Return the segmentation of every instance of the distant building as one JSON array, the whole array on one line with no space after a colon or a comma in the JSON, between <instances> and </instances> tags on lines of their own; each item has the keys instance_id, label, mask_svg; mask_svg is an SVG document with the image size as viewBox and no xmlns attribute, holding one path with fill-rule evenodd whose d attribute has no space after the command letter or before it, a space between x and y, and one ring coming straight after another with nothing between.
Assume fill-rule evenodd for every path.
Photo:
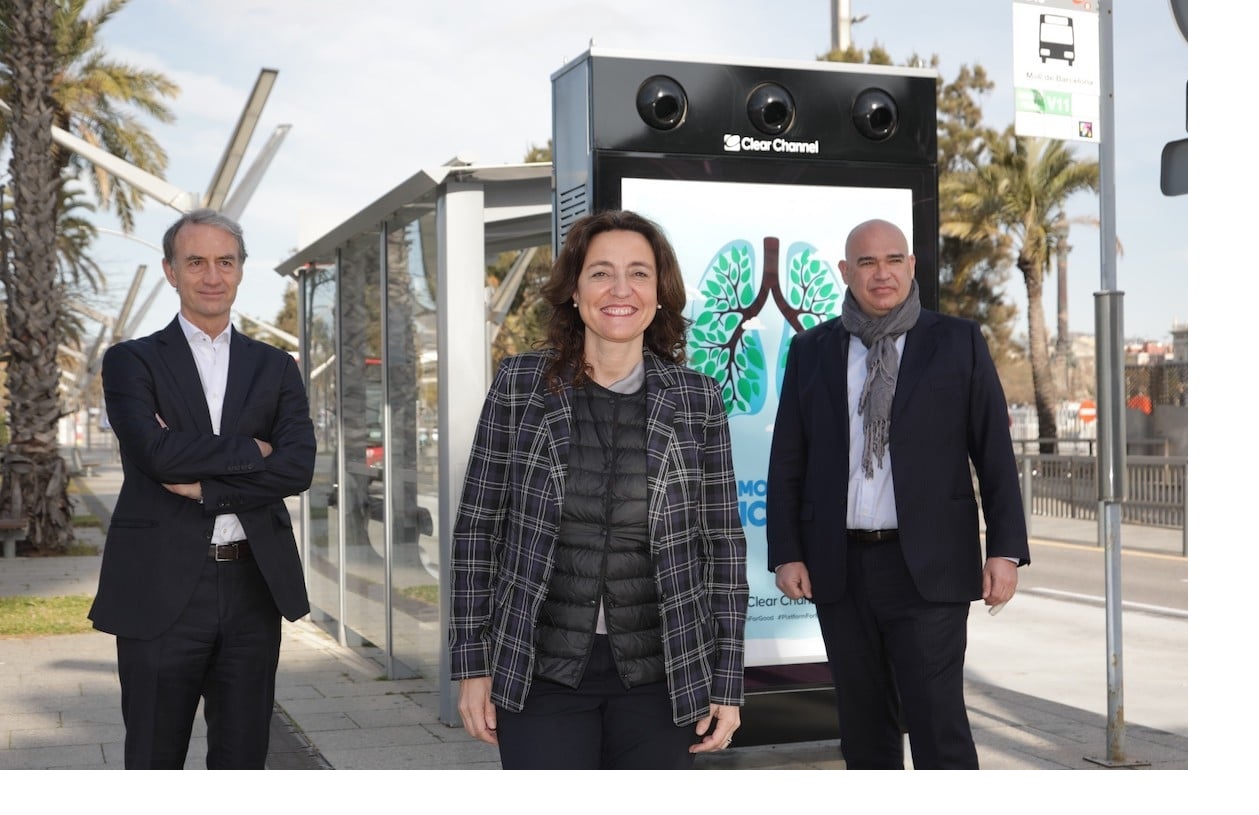
<instances>
[{"instance_id":1,"label":"distant building","mask_svg":"<svg viewBox=\"0 0 1259 815\"><path fill-rule=\"evenodd\" d=\"M1163 342L1142 340L1125 344L1125 364L1130 365L1149 365L1172 361L1176 359L1173 345Z\"/></svg>"},{"instance_id":2,"label":"distant building","mask_svg":"<svg viewBox=\"0 0 1259 815\"><path fill-rule=\"evenodd\" d=\"M1131 452L1156 454L1187 455L1188 365L1188 325L1176 323L1172 326L1172 343L1156 342L1131 343L1125 347L1125 391L1127 435Z\"/></svg>"},{"instance_id":3,"label":"distant building","mask_svg":"<svg viewBox=\"0 0 1259 815\"><path fill-rule=\"evenodd\" d=\"M1174 323L1172 328L1173 350L1174 359L1188 363L1188 328L1186 324Z\"/></svg>"},{"instance_id":4,"label":"distant building","mask_svg":"<svg viewBox=\"0 0 1259 815\"><path fill-rule=\"evenodd\" d=\"M1187 455L1188 351L1188 326L1177 322L1171 329L1172 342L1140 340L1127 342L1124 347L1125 379L1125 423L1130 454ZM1078 417L1080 406L1096 399L1096 343L1093 334L1071 333L1066 343L1059 343L1056 338L1050 342L1050 360L1061 401L1057 419L1060 439L1089 439L1095 437L1095 425ZM1034 439L1038 437L1034 410L1012 407L1013 436L1017 439Z\"/></svg>"}]
</instances>

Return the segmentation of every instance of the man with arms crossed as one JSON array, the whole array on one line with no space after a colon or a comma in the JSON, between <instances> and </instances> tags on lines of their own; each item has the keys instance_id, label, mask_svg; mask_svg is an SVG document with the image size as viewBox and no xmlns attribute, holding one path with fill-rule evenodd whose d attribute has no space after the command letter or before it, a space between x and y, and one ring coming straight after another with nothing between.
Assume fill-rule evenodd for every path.
<instances>
[{"instance_id":1,"label":"man with arms crossed","mask_svg":"<svg viewBox=\"0 0 1259 815\"><path fill-rule=\"evenodd\" d=\"M281 615L294 621L310 611L286 498L306 490L312 481L316 445L303 380L291 355L234 331L229 322L246 255L240 226L213 210L197 210L180 217L165 234L163 270L180 297L180 312L166 328L147 337L123 342L107 350L101 368L108 419L118 438L124 477L107 536L97 596L89 615L97 629L116 635L124 721L126 768L183 768L198 703L204 697L209 769L263 769L267 752L281 637Z\"/></svg>"}]
</instances>

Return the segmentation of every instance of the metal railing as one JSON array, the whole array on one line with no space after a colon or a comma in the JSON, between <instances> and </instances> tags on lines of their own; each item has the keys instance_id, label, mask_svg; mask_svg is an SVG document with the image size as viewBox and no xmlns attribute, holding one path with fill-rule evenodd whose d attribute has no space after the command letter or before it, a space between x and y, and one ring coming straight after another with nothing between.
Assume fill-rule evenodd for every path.
<instances>
[{"instance_id":1,"label":"metal railing","mask_svg":"<svg viewBox=\"0 0 1259 815\"><path fill-rule=\"evenodd\" d=\"M1096 521L1099 501L1097 490L1097 461L1095 455L1082 452L1048 454L1031 452L1039 442L1016 442L1016 458L1019 463L1026 512L1031 515ZM1170 456L1127 455L1126 459L1125 496L1122 505L1122 522L1126 523L1187 530L1186 494L1187 482L1187 456ZM1187 536L1183 548L1187 554Z\"/></svg>"}]
</instances>

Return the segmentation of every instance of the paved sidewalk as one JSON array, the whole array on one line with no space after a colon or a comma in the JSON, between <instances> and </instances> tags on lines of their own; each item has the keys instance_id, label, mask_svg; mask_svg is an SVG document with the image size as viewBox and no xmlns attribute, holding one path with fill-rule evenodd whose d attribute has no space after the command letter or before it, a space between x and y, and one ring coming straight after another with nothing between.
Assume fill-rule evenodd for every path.
<instances>
[{"instance_id":1,"label":"paved sidewalk","mask_svg":"<svg viewBox=\"0 0 1259 815\"><path fill-rule=\"evenodd\" d=\"M1103 769L1106 761L1104 634L1096 608L1051 597L1021 594L1000 616L972 613L966 694L982 767L989 769ZM496 750L439 721L439 695L435 676L386 681L383 654L375 647L342 647L309 619L285 625L278 680L277 709L269 767L273 769L499 769ZM96 633L25 639L0 639L0 769L122 769L122 734L113 637ZM1188 769L1188 616L1137 611L1125 613L1126 697L1125 757L1144 768ZM100 556L0 559L0 596L94 594ZM701 769L841 769L836 740L741 747L699 758ZM79 478L81 507L108 516L121 474L117 466L105 465L91 478ZM1124 547L1180 556L1180 532L1123 527ZM1095 524L1033 526L1034 547L1048 541L1095 541ZM204 723L197 723L187 768L204 768ZM99 530L85 530L85 541L104 540Z\"/></svg>"}]
</instances>

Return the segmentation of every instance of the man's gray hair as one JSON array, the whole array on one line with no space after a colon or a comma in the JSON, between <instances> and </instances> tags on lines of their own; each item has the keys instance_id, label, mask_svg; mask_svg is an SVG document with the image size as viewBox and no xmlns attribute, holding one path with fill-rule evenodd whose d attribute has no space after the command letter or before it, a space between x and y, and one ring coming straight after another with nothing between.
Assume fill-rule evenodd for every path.
<instances>
[{"instance_id":1,"label":"man's gray hair","mask_svg":"<svg viewBox=\"0 0 1259 815\"><path fill-rule=\"evenodd\" d=\"M175 261L175 239L180 229L188 224L207 225L222 229L236 238L239 250L238 262L243 264L246 258L246 253L242 227L231 218L213 209L201 208L184 214L168 228L164 235L162 245L165 259L169 262Z\"/></svg>"}]
</instances>

